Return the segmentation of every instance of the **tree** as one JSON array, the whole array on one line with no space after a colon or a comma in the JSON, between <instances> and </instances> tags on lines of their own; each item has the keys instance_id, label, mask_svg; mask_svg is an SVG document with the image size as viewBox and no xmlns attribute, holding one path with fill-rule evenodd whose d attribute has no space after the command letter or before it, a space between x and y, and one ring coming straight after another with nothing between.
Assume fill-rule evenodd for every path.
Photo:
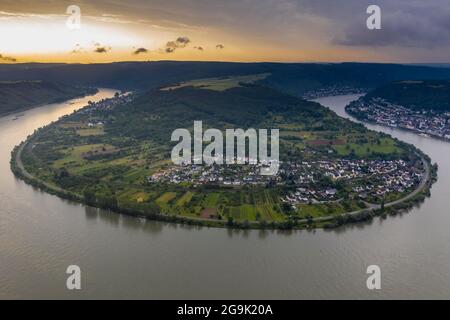
<instances>
[{"instance_id":1,"label":"tree","mask_svg":"<svg viewBox=\"0 0 450 320\"><path fill-rule=\"evenodd\" d=\"M283 212L288 213L292 211L292 208L290 204L286 202L283 202L282 207L281 205Z\"/></svg>"},{"instance_id":2,"label":"tree","mask_svg":"<svg viewBox=\"0 0 450 320\"><path fill-rule=\"evenodd\" d=\"M96 201L96 198L95 193L87 189L85 189L83 193L84 197L85 200L88 205L95 205Z\"/></svg>"}]
</instances>

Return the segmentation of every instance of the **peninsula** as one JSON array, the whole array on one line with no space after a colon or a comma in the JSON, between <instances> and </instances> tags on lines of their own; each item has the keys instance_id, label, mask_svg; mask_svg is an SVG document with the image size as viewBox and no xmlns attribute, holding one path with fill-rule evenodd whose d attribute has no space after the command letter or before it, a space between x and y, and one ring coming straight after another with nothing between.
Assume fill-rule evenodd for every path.
<instances>
[{"instance_id":1,"label":"peninsula","mask_svg":"<svg viewBox=\"0 0 450 320\"><path fill-rule=\"evenodd\" d=\"M12 166L14 172L25 180L53 193L94 206L151 219L209 226L247 228L299 228L332 227L348 222L364 220L408 207L424 199L435 176L435 167L431 166L429 158L414 147L384 134L370 131L360 125L339 117L319 104L303 100L257 83L261 75L238 80L234 77L208 78L199 81L128 94L118 94L113 98L90 104L50 125L39 130L13 151ZM170 160L170 151L174 144L169 137L176 128L192 128L192 123L201 118L205 127L222 128L280 128L280 168L275 176L258 175L260 164L202 165L175 165Z\"/></svg>"}]
</instances>

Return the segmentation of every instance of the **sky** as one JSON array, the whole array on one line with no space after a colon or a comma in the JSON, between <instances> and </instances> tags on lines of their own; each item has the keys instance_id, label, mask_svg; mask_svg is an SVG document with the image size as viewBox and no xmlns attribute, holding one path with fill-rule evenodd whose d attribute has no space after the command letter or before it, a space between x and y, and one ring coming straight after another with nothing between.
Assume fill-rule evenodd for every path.
<instances>
[{"instance_id":1,"label":"sky","mask_svg":"<svg viewBox=\"0 0 450 320\"><path fill-rule=\"evenodd\" d=\"M84 0L78 1L48 0L30 1L12 0L0 0L0 63L45 62L88 63L123 61L175 60L216 61L228 61L327 62L358 61L416 63L450 63L450 0L225 0ZM378 5L381 10L381 30L368 30L366 22L370 15L367 11L368 5ZM80 20L75 9L67 10L72 4L80 9Z\"/></svg>"}]
</instances>

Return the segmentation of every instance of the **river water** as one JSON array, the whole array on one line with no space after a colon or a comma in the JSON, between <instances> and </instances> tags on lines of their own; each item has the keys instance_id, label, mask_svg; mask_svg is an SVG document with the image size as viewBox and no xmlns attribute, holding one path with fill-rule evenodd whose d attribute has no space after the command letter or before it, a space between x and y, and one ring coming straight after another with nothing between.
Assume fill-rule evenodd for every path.
<instances>
[{"instance_id":1,"label":"river water","mask_svg":"<svg viewBox=\"0 0 450 320\"><path fill-rule=\"evenodd\" d=\"M0 298L40 298L77 299L81 298L198 299L273 299L414 298L450 298L450 164L450 143L422 137L410 132L370 125L371 129L383 131L415 145L430 155L433 161L439 163L439 181L433 186L431 198L408 214L351 226L331 231L243 231L183 226L143 220L103 211L66 201L40 191L15 178L9 168L10 150L34 130L84 105L88 99L94 100L113 95L113 91L104 89L94 97L75 100L71 102L46 106L25 112L24 116L15 121L13 115L0 119ZM82 288L79 292L66 290L66 267L76 264L82 269ZM380 266L382 274L382 290L371 291L366 288L366 267L374 264ZM317 101L345 117L344 106L357 96L323 97Z\"/></svg>"}]
</instances>

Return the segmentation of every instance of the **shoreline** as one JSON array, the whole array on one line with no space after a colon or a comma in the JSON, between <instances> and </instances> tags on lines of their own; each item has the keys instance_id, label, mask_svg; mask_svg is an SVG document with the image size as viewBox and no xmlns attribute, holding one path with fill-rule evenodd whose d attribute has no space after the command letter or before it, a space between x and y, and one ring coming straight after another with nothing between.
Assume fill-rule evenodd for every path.
<instances>
[{"instance_id":1,"label":"shoreline","mask_svg":"<svg viewBox=\"0 0 450 320\"><path fill-rule=\"evenodd\" d=\"M345 108L346 113L362 123L372 124L373 125L378 125L387 128L397 129L403 131L413 133L417 135L421 136L425 138L431 138L442 141L450 143L450 139L440 136L429 133L419 131L419 130L408 128L401 126L391 126L381 123L362 118L357 113L351 112L350 112Z\"/></svg>"},{"instance_id":2,"label":"shoreline","mask_svg":"<svg viewBox=\"0 0 450 320\"><path fill-rule=\"evenodd\" d=\"M431 187L435 180L435 167L431 165L431 161L425 158L423 154L417 154L421 159L425 167L425 171L421 181L417 187L410 193L401 198L382 205L380 204L366 204L370 207L351 212L348 212L337 215L313 218L311 219L293 219L280 222L276 221L262 222L256 221L230 222L226 220L198 218L156 213L149 214L142 211L132 210L125 208L110 208L92 205L87 203L82 195L69 192L63 189L38 179L26 171L21 158L24 148L40 133L37 131L20 144L14 148L11 154L10 166L15 176L21 179L28 184L32 185L50 194L55 195L61 198L78 202L88 206L109 210L117 214L122 214L152 220L182 224L195 225L209 227L240 229L269 229L282 230L329 229L338 227L346 224L366 221L378 216L384 216L388 214L395 214L403 210L408 210L414 206L424 201L427 196L429 196Z\"/></svg>"}]
</instances>

